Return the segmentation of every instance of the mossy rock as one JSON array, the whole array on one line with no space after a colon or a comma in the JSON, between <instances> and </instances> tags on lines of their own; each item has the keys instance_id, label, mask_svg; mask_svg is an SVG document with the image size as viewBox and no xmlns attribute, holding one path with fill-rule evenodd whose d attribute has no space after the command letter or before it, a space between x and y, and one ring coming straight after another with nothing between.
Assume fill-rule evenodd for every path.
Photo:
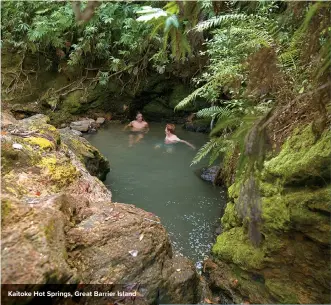
<instances>
[{"instance_id":1,"label":"mossy rock","mask_svg":"<svg viewBox=\"0 0 331 305\"><path fill-rule=\"evenodd\" d=\"M66 123L73 121L74 121L78 118L74 115L73 115L70 113L63 110L55 111L54 112L50 110L49 111L45 113L50 117L50 122L51 120L52 125L59 127L61 124Z\"/></svg>"},{"instance_id":2,"label":"mossy rock","mask_svg":"<svg viewBox=\"0 0 331 305\"><path fill-rule=\"evenodd\" d=\"M262 215L263 227L267 232L280 231L288 231L290 227L290 213L284 196L276 196L268 198L263 198L262 203Z\"/></svg>"},{"instance_id":3,"label":"mossy rock","mask_svg":"<svg viewBox=\"0 0 331 305\"><path fill-rule=\"evenodd\" d=\"M5 199L1 201L1 221L2 225L6 223L7 218L8 218L12 209L12 206L10 201L6 199Z\"/></svg>"},{"instance_id":4,"label":"mossy rock","mask_svg":"<svg viewBox=\"0 0 331 305\"><path fill-rule=\"evenodd\" d=\"M19 121L20 128L30 132L35 132L34 137L39 138L43 138L53 143L55 149L61 142L60 135L57 129L52 125L48 124L50 120L51 119L47 116L40 114L29 117L29 118ZM37 144L36 141L40 144L44 144L44 146L46 142L40 139L30 140L36 142L33 144ZM43 141L43 143L40 142Z\"/></svg>"},{"instance_id":5,"label":"mossy rock","mask_svg":"<svg viewBox=\"0 0 331 305\"><path fill-rule=\"evenodd\" d=\"M22 137L18 139L9 139L2 143L1 150L1 160L2 174L5 174L16 168L20 168L22 169L30 167L36 164L40 161L40 155L32 150L29 144L24 141ZM23 146L23 150L17 150L12 147L13 143L17 143Z\"/></svg>"},{"instance_id":6,"label":"mossy rock","mask_svg":"<svg viewBox=\"0 0 331 305\"><path fill-rule=\"evenodd\" d=\"M226 231L234 227L237 227L241 225L242 223L239 217L235 207L235 204L231 202L228 202L223 216L221 220L222 225L222 229Z\"/></svg>"},{"instance_id":7,"label":"mossy rock","mask_svg":"<svg viewBox=\"0 0 331 305\"><path fill-rule=\"evenodd\" d=\"M279 178L282 183L286 185L301 185L308 184L319 185L324 183L330 181L330 168L331 147L330 143L331 139L331 134L329 130L324 131L320 138L316 141L316 137L313 132L311 123L302 130L298 130L285 142L279 155L265 163L265 169L264 178L267 180L273 180L272 176Z\"/></svg>"},{"instance_id":8,"label":"mossy rock","mask_svg":"<svg viewBox=\"0 0 331 305\"><path fill-rule=\"evenodd\" d=\"M291 193L285 196L286 203L287 203L290 215L291 224L294 229L303 233L314 241L322 243L326 245L330 243L330 212L331 208L330 197L330 187L317 190L305 190Z\"/></svg>"},{"instance_id":9,"label":"mossy rock","mask_svg":"<svg viewBox=\"0 0 331 305\"><path fill-rule=\"evenodd\" d=\"M40 137L32 137L25 139L25 141L32 145L37 146L43 150L51 150L55 148L55 144L50 141L44 138Z\"/></svg>"},{"instance_id":10,"label":"mossy rock","mask_svg":"<svg viewBox=\"0 0 331 305\"><path fill-rule=\"evenodd\" d=\"M174 117L174 112L172 109L168 108L161 103L156 101L153 101L151 102L143 108L143 111L142 111L145 118L149 120L160 120Z\"/></svg>"},{"instance_id":11,"label":"mossy rock","mask_svg":"<svg viewBox=\"0 0 331 305\"><path fill-rule=\"evenodd\" d=\"M59 190L69 185L76 180L79 176L77 169L67 160L60 160L54 155L43 156L38 166L44 171L44 175L50 179L54 185L54 191Z\"/></svg>"},{"instance_id":12,"label":"mossy rock","mask_svg":"<svg viewBox=\"0 0 331 305\"><path fill-rule=\"evenodd\" d=\"M108 160L94 147L84 138L76 135L72 133L70 129L65 128L60 130L61 137L63 142L69 147L85 166L91 175L96 176L101 180L105 180L108 173L110 169L110 165Z\"/></svg>"},{"instance_id":13,"label":"mossy rock","mask_svg":"<svg viewBox=\"0 0 331 305\"><path fill-rule=\"evenodd\" d=\"M233 189L232 193L234 193L229 197L235 198L239 196L240 186L242 182L241 181L240 177L237 177L236 182L235 179L237 171L238 160L239 158L238 151L235 146L229 146L225 153L224 154L222 162L222 171L220 171L220 175L217 179L230 188L228 189L232 188Z\"/></svg>"},{"instance_id":14,"label":"mossy rock","mask_svg":"<svg viewBox=\"0 0 331 305\"><path fill-rule=\"evenodd\" d=\"M78 114L81 112L82 108L81 99L83 95L83 91L81 90L77 90L68 94L65 98L62 103L61 108L64 112L68 112L71 114Z\"/></svg>"},{"instance_id":15,"label":"mossy rock","mask_svg":"<svg viewBox=\"0 0 331 305\"><path fill-rule=\"evenodd\" d=\"M263 269L264 263L263 264L265 253L261 247L254 247L250 241L243 227L236 227L224 232L218 236L217 240L212 249L213 254L215 254L219 258L228 262L231 262L238 265L244 269Z\"/></svg>"},{"instance_id":16,"label":"mossy rock","mask_svg":"<svg viewBox=\"0 0 331 305\"><path fill-rule=\"evenodd\" d=\"M271 295L275 297L280 303L285 304L296 304L300 303L297 297L297 291L295 287L291 282L287 283L279 279L267 279L265 283L266 286Z\"/></svg>"},{"instance_id":17,"label":"mossy rock","mask_svg":"<svg viewBox=\"0 0 331 305\"><path fill-rule=\"evenodd\" d=\"M281 193L283 189L283 187L282 186L277 184L277 180L276 183L269 183L264 181L260 181L259 186L260 193L262 197L268 197L276 195Z\"/></svg>"},{"instance_id":18,"label":"mossy rock","mask_svg":"<svg viewBox=\"0 0 331 305\"><path fill-rule=\"evenodd\" d=\"M230 186L229 186L228 190L228 194L230 198L238 198L239 196L242 183L242 181L234 183Z\"/></svg>"}]
</instances>

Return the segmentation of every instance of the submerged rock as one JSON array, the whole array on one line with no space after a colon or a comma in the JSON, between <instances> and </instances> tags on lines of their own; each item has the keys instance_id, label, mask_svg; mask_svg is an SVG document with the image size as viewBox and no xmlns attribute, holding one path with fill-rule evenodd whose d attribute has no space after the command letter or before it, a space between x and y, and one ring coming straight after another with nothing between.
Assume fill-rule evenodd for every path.
<instances>
[{"instance_id":1,"label":"submerged rock","mask_svg":"<svg viewBox=\"0 0 331 305\"><path fill-rule=\"evenodd\" d=\"M220 168L220 166L210 166L212 167L203 168L197 171L197 173L200 177L202 180L214 183L215 180L219 172Z\"/></svg>"}]
</instances>

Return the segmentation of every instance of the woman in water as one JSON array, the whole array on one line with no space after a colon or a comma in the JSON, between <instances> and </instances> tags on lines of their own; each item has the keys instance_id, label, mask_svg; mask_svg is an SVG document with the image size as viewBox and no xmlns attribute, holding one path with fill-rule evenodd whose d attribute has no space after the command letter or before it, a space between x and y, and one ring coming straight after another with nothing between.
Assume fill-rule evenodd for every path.
<instances>
[{"instance_id":1,"label":"woman in water","mask_svg":"<svg viewBox=\"0 0 331 305\"><path fill-rule=\"evenodd\" d=\"M167 147L169 144L169 148L171 148L170 146L173 144L180 143L178 142L184 143L189 146L193 149L195 149L195 147L190 143L186 141L179 139L174 133L175 129L175 125L173 124L167 124L165 130L165 131L166 136L164 142ZM167 149L167 152L172 152L172 149ZM160 145L158 145L154 148L160 148Z\"/></svg>"},{"instance_id":2,"label":"woman in water","mask_svg":"<svg viewBox=\"0 0 331 305\"><path fill-rule=\"evenodd\" d=\"M145 121L144 120L142 114L139 112L138 111L136 118L136 120L130 122L124 129L125 130L129 127L131 128L129 138L129 147L130 147L134 146L132 145L138 143L144 136L145 132L146 134L149 128L148 123Z\"/></svg>"}]
</instances>

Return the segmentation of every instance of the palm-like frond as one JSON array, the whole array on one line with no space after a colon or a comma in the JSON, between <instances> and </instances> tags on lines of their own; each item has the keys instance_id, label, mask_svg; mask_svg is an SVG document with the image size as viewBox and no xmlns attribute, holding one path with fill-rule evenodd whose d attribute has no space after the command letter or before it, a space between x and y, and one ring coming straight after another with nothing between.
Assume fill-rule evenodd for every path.
<instances>
[{"instance_id":1,"label":"palm-like frond","mask_svg":"<svg viewBox=\"0 0 331 305\"><path fill-rule=\"evenodd\" d=\"M178 110L180 110L185 108L186 107L198 97L203 91L206 87L210 86L210 84L208 83L203 86L199 88L198 88L185 98L177 104L177 106L173 109Z\"/></svg>"},{"instance_id":2,"label":"palm-like frond","mask_svg":"<svg viewBox=\"0 0 331 305\"><path fill-rule=\"evenodd\" d=\"M227 107L212 106L212 107L202 109L196 113L196 116L200 118L204 118L213 117L217 118L220 117L228 117L232 115L232 110Z\"/></svg>"},{"instance_id":3,"label":"palm-like frond","mask_svg":"<svg viewBox=\"0 0 331 305\"><path fill-rule=\"evenodd\" d=\"M221 131L227 129L234 129L239 126L240 126L241 122L241 117L239 116L235 116L232 114L231 116L224 118L219 119L215 126L212 130L210 134L210 136L214 136L220 132Z\"/></svg>"},{"instance_id":4,"label":"palm-like frond","mask_svg":"<svg viewBox=\"0 0 331 305\"><path fill-rule=\"evenodd\" d=\"M240 21L244 20L248 18L252 18L252 16L244 14L226 14L228 15L224 15L216 16L212 18L202 22L198 23L193 29L200 32L218 26L225 21L230 21L228 20L235 21Z\"/></svg>"}]
</instances>

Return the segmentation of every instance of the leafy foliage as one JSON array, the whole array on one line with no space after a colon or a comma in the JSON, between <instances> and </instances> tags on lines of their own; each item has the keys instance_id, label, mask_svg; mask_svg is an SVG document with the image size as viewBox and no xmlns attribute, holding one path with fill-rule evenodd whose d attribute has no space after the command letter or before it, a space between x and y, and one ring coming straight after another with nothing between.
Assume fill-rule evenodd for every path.
<instances>
[{"instance_id":1,"label":"leafy foliage","mask_svg":"<svg viewBox=\"0 0 331 305\"><path fill-rule=\"evenodd\" d=\"M191 47L187 33L191 28L195 26L198 20L201 10L200 4L197 2L170 1L162 8L153 8L149 6L143 6L141 10L137 11L137 13L142 15L136 19L137 21L141 21L149 23L153 26L151 37L158 38L157 34L164 32L161 38L163 41L163 52L166 53L168 49L171 49L171 55L176 60L183 60L192 53ZM168 44L169 40L171 44Z\"/></svg>"},{"instance_id":2,"label":"leafy foliage","mask_svg":"<svg viewBox=\"0 0 331 305\"><path fill-rule=\"evenodd\" d=\"M55 65L59 65L59 72L61 63L66 63L74 69L83 69L87 67L102 67L97 74L97 79L100 83L106 85L112 73L126 73L133 76L131 80L134 86L139 80L138 73L142 75L148 64L148 60L152 53L150 52L152 45L149 38L151 27L147 24L136 21L136 11L140 7L134 4L109 2L101 4L91 19L85 23L76 23L74 13L70 2L26 2L7 1L3 3L2 16L3 48L8 50L14 48L20 52L42 54Z\"/></svg>"},{"instance_id":3,"label":"leafy foliage","mask_svg":"<svg viewBox=\"0 0 331 305\"><path fill-rule=\"evenodd\" d=\"M233 140L235 144L241 146L241 151L245 152L245 144L248 140L251 129L258 120L266 116L274 106L277 99L284 99L285 92L297 92L301 94L306 90L312 87L307 80L309 73L322 75L330 66L330 44L325 43L330 37L330 28L321 16L321 10L327 8L330 12L330 6L322 2L311 4L305 4L305 11L295 24L290 17L284 19L284 8L279 3L272 1L250 6L241 5L232 7L229 13L218 15L197 24L192 30L199 31L211 30L211 38L205 43L210 63L206 71L192 81L198 88L178 104L176 109L184 109L197 98L202 98L212 103L211 107L202 109L196 113L198 117L211 117L216 124L212 127L210 144L197 153L195 161L205 157L209 152L213 157L213 151L220 149L215 143L219 143L218 138L224 141ZM321 36L319 44L316 48L315 58L321 60L316 69L310 64L303 61L303 46L313 18L320 19L319 28L314 32ZM292 99L293 93L286 93L286 98ZM267 66L268 60L271 65L267 68L262 68L261 64Z\"/></svg>"}]
</instances>

